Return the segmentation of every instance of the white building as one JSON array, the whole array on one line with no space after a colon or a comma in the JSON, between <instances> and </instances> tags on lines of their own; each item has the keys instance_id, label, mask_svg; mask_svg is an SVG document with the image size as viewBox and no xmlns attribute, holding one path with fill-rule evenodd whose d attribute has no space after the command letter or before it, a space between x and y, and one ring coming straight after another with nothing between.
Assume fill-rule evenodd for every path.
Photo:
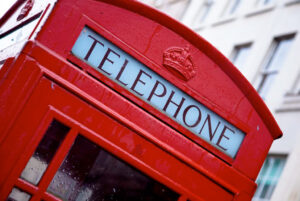
<instances>
[{"instance_id":1,"label":"white building","mask_svg":"<svg viewBox=\"0 0 300 201\"><path fill-rule=\"evenodd\" d=\"M300 200L300 174L299 170L300 162L300 45L300 0L178 0L143 0L143 2L149 4L179 20L210 42L234 63L260 94L275 117L284 134L282 138L274 142L264 166L257 180L258 187L253 200L258 201L293 201Z\"/></svg>"}]
</instances>

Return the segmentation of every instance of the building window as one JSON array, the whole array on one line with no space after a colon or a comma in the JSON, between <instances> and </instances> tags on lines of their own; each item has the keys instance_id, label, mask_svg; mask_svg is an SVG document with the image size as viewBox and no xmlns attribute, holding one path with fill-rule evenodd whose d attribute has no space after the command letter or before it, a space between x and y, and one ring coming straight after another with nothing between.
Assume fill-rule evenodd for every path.
<instances>
[{"instance_id":1,"label":"building window","mask_svg":"<svg viewBox=\"0 0 300 201\"><path fill-rule=\"evenodd\" d=\"M242 69L247 59L250 52L251 47L251 43L249 43L247 44L239 45L235 46L233 52L231 56L231 60L234 65L240 70Z\"/></svg>"},{"instance_id":2,"label":"building window","mask_svg":"<svg viewBox=\"0 0 300 201\"><path fill-rule=\"evenodd\" d=\"M16 201L20 200L25 201L29 201L31 197L31 195L26 192L23 191L15 187L14 187L8 197L6 201Z\"/></svg>"},{"instance_id":3,"label":"building window","mask_svg":"<svg viewBox=\"0 0 300 201\"><path fill-rule=\"evenodd\" d=\"M259 174L256 182L258 186L255 194L252 200L253 201L269 201L275 188L284 167L286 160L286 156L268 156Z\"/></svg>"},{"instance_id":4,"label":"building window","mask_svg":"<svg viewBox=\"0 0 300 201\"><path fill-rule=\"evenodd\" d=\"M203 23L206 20L211 9L213 4L213 0L206 0L201 6L196 16L196 18L194 22L195 22L194 25L196 26Z\"/></svg>"},{"instance_id":5,"label":"building window","mask_svg":"<svg viewBox=\"0 0 300 201\"><path fill-rule=\"evenodd\" d=\"M164 3L164 1L162 0L155 0L154 2L154 6L157 7L159 7L163 5Z\"/></svg>"},{"instance_id":6,"label":"building window","mask_svg":"<svg viewBox=\"0 0 300 201\"><path fill-rule=\"evenodd\" d=\"M188 5L189 5L190 0L169 0L165 1L161 0L158 0L154 1L154 6L158 9L172 17L178 20L180 20L186 10Z\"/></svg>"},{"instance_id":7,"label":"building window","mask_svg":"<svg viewBox=\"0 0 300 201\"><path fill-rule=\"evenodd\" d=\"M289 91L286 91L288 92L284 95L289 96L299 96L300 94L300 70L298 70L297 76L292 85L292 86Z\"/></svg>"},{"instance_id":8,"label":"building window","mask_svg":"<svg viewBox=\"0 0 300 201\"><path fill-rule=\"evenodd\" d=\"M274 4L276 0L257 0L257 6L262 7Z\"/></svg>"},{"instance_id":9,"label":"building window","mask_svg":"<svg viewBox=\"0 0 300 201\"><path fill-rule=\"evenodd\" d=\"M300 95L300 74L299 72L296 80L293 86L292 90L294 93L295 94Z\"/></svg>"},{"instance_id":10,"label":"building window","mask_svg":"<svg viewBox=\"0 0 300 201\"><path fill-rule=\"evenodd\" d=\"M279 70L282 66L287 55L290 47L292 43L294 36L294 35L284 37L276 38L275 39L268 54L258 79L255 84L256 89L263 99L265 98L271 87L275 79L279 72Z\"/></svg>"},{"instance_id":11,"label":"building window","mask_svg":"<svg viewBox=\"0 0 300 201\"><path fill-rule=\"evenodd\" d=\"M224 13L223 14L224 16L228 16L232 15L236 13L240 5L242 0L229 0L228 4L227 5Z\"/></svg>"}]
</instances>

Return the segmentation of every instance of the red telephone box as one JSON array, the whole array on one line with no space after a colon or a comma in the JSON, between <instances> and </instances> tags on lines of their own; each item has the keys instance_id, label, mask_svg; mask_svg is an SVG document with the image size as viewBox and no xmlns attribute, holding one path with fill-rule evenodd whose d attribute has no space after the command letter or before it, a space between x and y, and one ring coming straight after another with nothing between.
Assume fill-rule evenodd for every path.
<instances>
[{"instance_id":1,"label":"red telephone box","mask_svg":"<svg viewBox=\"0 0 300 201\"><path fill-rule=\"evenodd\" d=\"M281 132L271 114L257 93L241 74L226 58L207 42L189 29L163 14L136 1L114 0L59 0L35 38L30 38L18 56L6 60L0 72L0 165L0 200L175 200L242 201L251 200L256 188L255 180L273 141L281 136Z\"/></svg>"}]
</instances>

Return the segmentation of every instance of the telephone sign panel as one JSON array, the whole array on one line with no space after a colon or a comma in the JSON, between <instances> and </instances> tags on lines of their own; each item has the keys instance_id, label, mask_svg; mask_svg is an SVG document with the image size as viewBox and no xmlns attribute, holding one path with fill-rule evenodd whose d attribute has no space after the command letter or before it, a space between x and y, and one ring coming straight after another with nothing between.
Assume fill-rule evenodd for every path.
<instances>
[{"instance_id":1,"label":"telephone sign panel","mask_svg":"<svg viewBox=\"0 0 300 201\"><path fill-rule=\"evenodd\" d=\"M255 193L256 186L255 181L273 141L283 135L270 112L254 89L235 67L218 51L200 36L169 17L137 1L119 0L48 0L56 4L48 4L40 13L34 34L17 55L0 61L4 64L0 71L0 176L0 200L20 199L26 200L122 200L223 201L250 201ZM6 20L0 22L0 29L4 31L1 43L21 26L11 27L19 11L23 8L30 17L38 4L31 0L24 0L16 3L5 16Z\"/></svg>"},{"instance_id":2,"label":"telephone sign panel","mask_svg":"<svg viewBox=\"0 0 300 201\"><path fill-rule=\"evenodd\" d=\"M85 26L72 49L73 54L87 63L103 74L107 76L120 85L125 88L138 97L152 105L183 126L190 130L196 135L205 140L217 148L231 157L234 158L244 138L244 133L210 110L171 84L160 76L132 57L90 29Z\"/></svg>"}]
</instances>

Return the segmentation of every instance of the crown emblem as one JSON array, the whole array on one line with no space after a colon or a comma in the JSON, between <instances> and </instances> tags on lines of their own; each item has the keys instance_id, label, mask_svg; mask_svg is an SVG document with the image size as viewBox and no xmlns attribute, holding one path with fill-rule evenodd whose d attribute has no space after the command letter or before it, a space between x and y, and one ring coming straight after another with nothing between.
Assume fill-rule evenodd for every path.
<instances>
[{"instance_id":1,"label":"crown emblem","mask_svg":"<svg viewBox=\"0 0 300 201\"><path fill-rule=\"evenodd\" d=\"M178 77L186 81L189 80L196 75L196 67L193 62L191 56L189 52L189 47L187 46L184 48L176 47L172 47L166 50L163 55L163 65L172 73Z\"/></svg>"}]
</instances>

